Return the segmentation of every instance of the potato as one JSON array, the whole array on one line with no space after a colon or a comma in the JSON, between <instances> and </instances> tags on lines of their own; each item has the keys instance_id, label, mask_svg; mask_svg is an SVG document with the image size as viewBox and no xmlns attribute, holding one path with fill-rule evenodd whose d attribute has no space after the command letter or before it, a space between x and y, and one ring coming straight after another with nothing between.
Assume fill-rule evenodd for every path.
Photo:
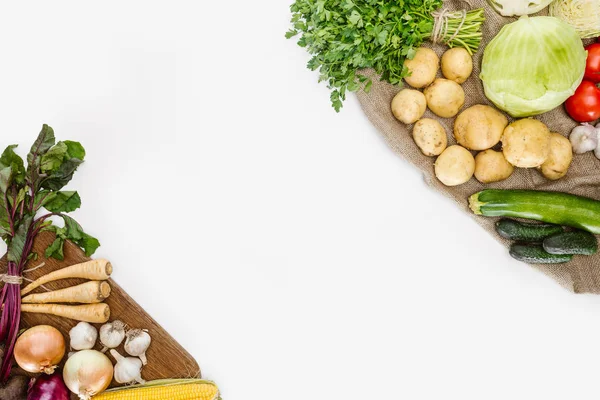
<instances>
[{"instance_id":1,"label":"potato","mask_svg":"<svg viewBox=\"0 0 600 400\"><path fill-rule=\"evenodd\" d=\"M501 113L492 107L484 105L475 105L463 111L456 119L454 127L454 136L458 143L464 147L471 150L484 150L492 148L501 140L504 130L508 124L508 119Z\"/></svg>"},{"instance_id":2,"label":"potato","mask_svg":"<svg viewBox=\"0 0 600 400\"><path fill-rule=\"evenodd\" d=\"M475 161L473 156L469 151L462 147L457 145L454 145L447 148L438 158L435 163L435 173L438 179L446 186L455 186L463 184L470 180L474 173L475 167Z\"/></svg>"},{"instance_id":3,"label":"potato","mask_svg":"<svg viewBox=\"0 0 600 400\"><path fill-rule=\"evenodd\" d=\"M471 55L463 48L454 48L445 52L442 57L441 62L442 73L445 78L454 81L459 84L463 83L471 76L473 69L473 61Z\"/></svg>"},{"instance_id":4,"label":"potato","mask_svg":"<svg viewBox=\"0 0 600 400\"><path fill-rule=\"evenodd\" d=\"M427 106L425 96L419 90L403 89L392 99L391 107L393 115L400 121L406 124L413 124L421 118L425 112Z\"/></svg>"},{"instance_id":5,"label":"potato","mask_svg":"<svg viewBox=\"0 0 600 400\"><path fill-rule=\"evenodd\" d=\"M463 88L458 84L456 82L445 79L436 79L433 84L426 88L424 92L427 102L428 107L437 115L444 118L450 118L455 116L464 104L465 96Z\"/></svg>"},{"instance_id":6,"label":"potato","mask_svg":"<svg viewBox=\"0 0 600 400\"><path fill-rule=\"evenodd\" d=\"M504 156L512 165L523 168L532 168L541 166L546 161L549 156L550 150L550 141L551 135L549 129L542 122L532 119L522 119L512 123L505 128L502 140Z\"/></svg>"},{"instance_id":7,"label":"potato","mask_svg":"<svg viewBox=\"0 0 600 400\"><path fill-rule=\"evenodd\" d=\"M482 183L491 183L504 180L511 176L514 171L514 167L506 160L503 153L489 149L479 153L475 158L475 172L474 174L477 180Z\"/></svg>"},{"instance_id":8,"label":"potato","mask_svg":"<svg viewBox=\"0 0 600 400\"><path fill-rule=\"evenodd\" d=\"M447 147L447 135L443 126L438 121L431 119L425 118L418 121L415 125L412 132L414 141L426 157L427 156L436 156L441 154Z\"/></svg>"},{"instance_id":9,"label":"potato","mask_svg":"<svg viewBox=\"0 0 600 400\"><path fill-rule=\"evenodd\" d=\"M566 175L573 159L573 152L570 140L558 133L551 133L550 142L550 151L547 159L539 168L541 172L547 179L554 180L558 180Z\"/></svg>"},{"instance_id":10,"label":"potato","mask_svg":"<svg viewBox=\"0 0 600 400\"><path fill-rule=\"evenodd\" d=\"M434 81L438 71L440 62L439 58L435 52L428 48L422 47L417 50L415 56L411 59L407 59L404 64L411 74L405 78L406 83L415 88L422 88L429 85Z\"/></svg>"}]
</instances>

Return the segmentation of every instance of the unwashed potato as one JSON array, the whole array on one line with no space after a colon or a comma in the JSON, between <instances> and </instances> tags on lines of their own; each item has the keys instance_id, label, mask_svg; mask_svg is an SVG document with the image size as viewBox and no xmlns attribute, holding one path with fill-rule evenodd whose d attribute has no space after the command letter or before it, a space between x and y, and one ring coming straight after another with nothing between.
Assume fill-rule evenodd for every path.
<instances>
[{"instance_id":1,"label":"unwashed potato","mask_svg":"<svg viewBox=\"0 0 600 400\"><path fill-rule=\"evenodd\" d=\"M473 61L471 56L466 49L457 47L449 50L444 53L441 60L441 64L442 72L445 78L456 82L460 84L464 83L470 76L473 70Z\"/></svg>"},{"instance_id":2,"label":"unwashed potato","mask_svg":"<svg viewBox=\"0 0 600 400\"><path fill-rule=\"evenodd\" d=\"M392 99L391 107L393 115L400 121L406 124L413 124L421 118L425 112L427 106L424 94L417 90L409 89L403 89Z\"/></svg>"},{"instance_id":3,"label":"unwashed potato","mask_svg":"<svg viewBox=\"0 0 600 400\"><path fill-rule=\"evenodd\" d=\"M436 156L441 154L447 147L447 135L443 126L438 121L431 119L425 118L418 121L415 125L412 132L414 141L426 157L427 156Z\"/></svg>"},{"instance_id":4,"label":"unwashed potato","mask_svg":"<svg viewBox=\"0 0 600 400\"><path fill-rule=\"evenodd\" d=\"M573 159L573 152L570 140L558 133L551 133L550 142L550 150L548 158L539 168L542 173L547 179L554 180L558 180L566 175Z\"/></svg>"},{"instance_id":5,"label":"unwashed potato","mask_svg":"<svg viewBox=\"0 0 600 400\"><path fill-rule=\"evenodd\" d=\"M462 147L457 145L454 145L447 148L437 159L435 163L435 173L437 178L446 186L455 186L463 184L469 181L474 174L475 166L475 161L473 156L469 151Z\"/></svg>"},{"instance_id":6,"label":"unwashed potato","mask_svg":"<svg viewBox=\"0 0 600 400\"><path fill-rule=\"evenodd\" d=\"M533 168L541 166L548 158L550 153L550 142L551 135L549 130L546 125L539 121L534 119L522 119L512 123L506 127L502 138L503 150L504 155L508 162L517 167L526 168Z\"/></svg>"},{"instance_id":7,"label":"unwashed potato","mask_svg":"<svg viewBox=\"0 0 600 400\"><path fill-rule=\"evenodd\" d=\"M475 158L475 170L474 174L477 180L482 183L491 183L504 180L510 177L514 171L514 167L506 160L503 153L489 149L478 154Z\"/></svg>"},{"instance_id":8,"label":"unwashed potato","mask_svg":"<svg viewBox=\"0 0 600 400\"><path fill-rule=\"evenodd\" d=\"M5 385L0 385L0 399L5 400L26 400L28 396L27 395L27 391L29 379L24 376L12 376Z\"/></svg>"},{"instance_id":9,"label":"unwashed potato","mask_svg":"<svg viewBox=\"0 0 600 400\"><path fill-rule=\"evenodd\" d=\"M475 105L460 113L456 119L454 127L454 136L458 143L464 147L471 150L485 150L493 147L500 142L504 130L508 124L508 119L502 113L491 107L486 105Z\"/></svg>"},{"instance_id":10,"label":"unwashed potato","mask_svg":"<svg viewBox=\"0 0 600 400\"><path fill-rule=\"evenodd\" d=\"M411 59L407 59L404 64L410 72L410 76L405 77L406 83L415 88L422 88L429 85L434 81L438 71L440 62L439 58L435 52L428 48L422 47L417 50L415 56Z\"/></svg>"},{"instance_id":11,"label":"unwashed potato","mask_svg":"<svg viewBox=\"0 0 600 400\"><path fill-rule=\"evenodd\" d=\"M450 118L455 116L464 104L465 96L463 88L458 84L456 82L445 79L436 79L433 84L426 88L424 91L428 106L432 112L441 117L446 118Z\"/></svg>"}]
</instances>

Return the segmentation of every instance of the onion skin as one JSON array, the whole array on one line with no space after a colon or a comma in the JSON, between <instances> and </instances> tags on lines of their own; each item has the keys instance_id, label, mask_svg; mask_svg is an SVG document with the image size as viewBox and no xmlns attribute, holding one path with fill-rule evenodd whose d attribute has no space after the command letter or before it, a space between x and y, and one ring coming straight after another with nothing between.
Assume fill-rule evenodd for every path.
<instances>
[{"instance_id":1,"label":"onion skin","mask_svg":"<svg viewBox=\"0 0 600 400\"><path fill-rule=\"evenodd\" d=\"M18 365L24 370L31 373L41 373L52 374L64 356L65 352L65 341L63 336L56 328L46 325L38 325L27 330L18 338L15 345L14 354L15 359Z\"/></svg>"},{"instance_id":2,"label":"onion skin","mask_svg":"<svg viewBox=\"0 0 600 400\"><path fill-rule=\"evenodd\" d=\"M41 375L36 379L32 379L28 392L27 400L70 400L70 393L64 382L60 373L55 373L51 375Z\"/></svg>"}]
</instances>

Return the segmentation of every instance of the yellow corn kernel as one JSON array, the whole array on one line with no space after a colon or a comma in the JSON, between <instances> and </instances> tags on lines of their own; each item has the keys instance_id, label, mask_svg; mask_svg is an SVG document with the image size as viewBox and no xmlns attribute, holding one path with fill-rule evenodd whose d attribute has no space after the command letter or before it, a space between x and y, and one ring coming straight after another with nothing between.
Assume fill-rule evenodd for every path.
<instances>
[{"instance_id":1,"label":"yellow corn kernel","mask_svg":"<svg viewBox=\"0 0 600 400\"><path fill-rule=\"evenodd\" d=\"M93 397L94 400L221 400L218 388L213 382L196 379L172 379L166 380L152 381L142 385L138 385L121 388L112 389Z\"/></svg>"}]
</instances>

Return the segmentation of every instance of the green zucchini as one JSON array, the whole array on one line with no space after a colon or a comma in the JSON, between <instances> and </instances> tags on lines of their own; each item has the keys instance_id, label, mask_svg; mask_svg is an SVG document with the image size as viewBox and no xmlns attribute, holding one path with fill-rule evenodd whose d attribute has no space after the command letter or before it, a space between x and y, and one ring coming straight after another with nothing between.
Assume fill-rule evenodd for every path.
<instances>
[{"instance_id":1,"label":"green zucchini","mask_svg":"<svg viewBox=\"0 0 600 400\"><path fill-rule=\"evenodd\" d=\"M580 229L596 234L600 234L600 201L565 193L522 190L485 190L471 196L469 200L471 210L476 214L491 217L509 217L529 219L560 225L568 226Z\"/></svg>"},{"instance_id":2,"label":"green zucchini","mask_svg":"<svg viewBox=\"0 0 600 400\"><path fill-rule=\"evenodd\" d=\"M550 236L564 232L563 228L560 226L549 224L527 223L509 219L502 219L496 222L496 230L499 235L507 239L514 240L532 242L540 242Z\"/></svg>"},{"instance_id":3,"label":"green zucchini","mask_svg":"<svg viewBox=\"0 0 600 400\"><path fill-rule=\"evenodd\" d=\"M544 240L543 246L546 252L553 254L567 254L590 255L597 253L598 249L598 243L596 237L588 232L578 231L573 231L571 232L566 232L549 237Z\"/></svg>"},{"instance_id":4,"label":"green zucchini","mask_svg":"<svg viewBox=\"0 0 600 400\"><path fill-rule=\"evenodd\" d=\"M519 244L517 243L510 246L510 255L517 260L528 263L535 264L559 264L571 261L573 257L572 255L558 254L557 255L546 252L541 244Z\"/></svg>"}]
</instances>

